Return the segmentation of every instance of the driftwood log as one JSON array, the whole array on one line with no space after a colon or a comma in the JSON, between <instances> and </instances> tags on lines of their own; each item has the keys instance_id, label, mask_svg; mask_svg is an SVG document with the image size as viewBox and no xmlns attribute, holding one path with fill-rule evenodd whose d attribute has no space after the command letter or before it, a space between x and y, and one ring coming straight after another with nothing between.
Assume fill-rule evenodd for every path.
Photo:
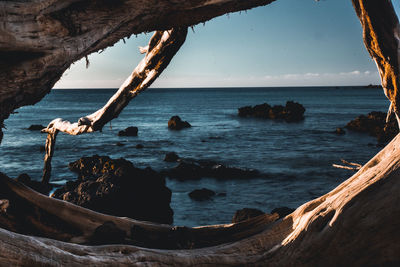
<instances>
[{"instance_id":1,"label":"driftwood log","mask_svg":"<svg viewBox=\"0 0 400 267\"><path fill-rule=\"evenodd\" d=\"M267 215L237 224L188 228L159 225L100 214L38 194L1 174L0 179L0 265L19 265L23 266L42 265L188 265L201 266L242 265L277 266L400 265L400 168L400 136L398 136L354 175L331 192L303 205L282 220L276 221L276 215ZM132 34L153 30L162 31L174 28L184 28L226 13L267 4L273 0L154 1L70 0L40 0L36 1L4 1L0 2L0 119L0 126L13 110L21 106L36 103L47 93L71 63L96 51L103 49ZM394 111L399 121L399 52L400 32L399 23L390 0L351 0L362 25L365 46L377 64L385 93L391 102L390 111ZM89 128L94 120L81 120L81 124ZM58 128L47 127L56 132Z\"/></svg>"}]
</instances>

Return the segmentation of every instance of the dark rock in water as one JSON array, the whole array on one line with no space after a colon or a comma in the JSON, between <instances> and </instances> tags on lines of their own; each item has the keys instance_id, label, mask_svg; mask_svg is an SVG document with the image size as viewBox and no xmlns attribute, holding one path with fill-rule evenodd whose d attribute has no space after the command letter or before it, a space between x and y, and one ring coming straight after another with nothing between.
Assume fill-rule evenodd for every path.
<instances>
[{"instance_id":1,"label":"dark rock in water","mask_svg":"<svg viewBox=\"0 0 400 267\"><path fill-rule=\"evenodd\" d=\"M69 182L61 188L55 191L54 197L103 213L118 216L126 216L135 219L170 224L173 222L173 212L170 207L171 195L170 189L165 186L165 179L155 171L150 168L143 169L135 168L132 163L124 159L112 159L106 156L95 156L89 157L84 157L76 161L69 164L70 169L78 174L78 180Z\"/></svg>"},{"instance_id":2,"label":"dark rock in water","mask_svg":"<svg viewBox=\"0 0 400 267\"><path fill-rule=\"evenodd\" d=\"M91 244L95 245L110 244L122 244L126 236L126 232L116 226L114 222L110 221L108 221L96 228L91 238Z\"/></svg>"},{"instance_id":3,"label":"dark rock in water","mask_svg":"<svg viewBox=\"0 0 400 267\"><path fill-rule=\"evenodd\" d=\"M119 142L118 143L117 141L116 146L124 146L126 144Z\"/></svg>"},{"instance_id":4,"label":"dark rock in water","mask_svg":"<svg viewBox=\"0 0 400 267\"><path fill-rule=\"evenodd\" d=\"M288 122L295 122L300 121L304 119L304 114L305 110L304 106L296 102L290 101L288 101L283 111L284 117L284 119Z\"/></svg>"},{"instance_id":5,"label":"dark rock in water","mask_svg":"<svg viewBox=\"0 0 400 267\"><path fill-rule=\"evenodd\" d=\"M172 116L168 122L168 128L172 130L180 130L184 128L188 128L191 127L190 123L189 123L186 121L182 121L180 117L178 116Z\"/></svg>"},{"instance_id":6,"label":"dark rock in water","mask_svg":"<svg viewBox=\"0 0 400 267\"><path fill-rule=\"evenodd\" d=\"M368 134L377 138L379 143L386 143L393 139L397 135L399 131L396 119L392 116L388 123L386 123L386 113L381 112L373 111L366 116L362 114L355 119L349 122L346 126L347 129L354 131L368 133Z\"/></svg>"},{"instance_id":7,"label":"dark rock in water","mask_svg":"<svg viewBox=\"0 0 400 267\"><path fill-rule=\"evenodd\" d=\"M24 173L22 173L15 179L19 182L31 188L36 191L45 195L48 195L51 190L53 189L53 185L51 184L44 184L38 181L31 180L31 178L28 174Z\"/></svg>"},{"instance_id":8,"label":"dark rock in water","mask_svg":"<svg viewBox=\"0 0 400 267\"><path fill-rule=\"evenodd\" d=\"M265 213L260 210L251 208L243 208L245 209L237 210L235 213L232 219L232 223L237 223L255 217L265 214Z\"/></svg>"},{"instance_id":9,"label":"dark rock in water","mask_svg":"<svg viewBox=\"0 0 400 267\"><path fill-rule=\"evenodd\" d=\"M276 208L271 211L271 214L277 213L279 216L279 218L282 218L290 214L296 210L291 208L285 207L278 207L280 208Z\"/></svg>"},{"instance_id":10,"label":"dark rock in water","mask_svg":"<svg viewBox=\"0 0 400 267\"><path fill-rule=\"evenodd\" d=\"M211 199L211 197L215 196L216 193L215 192L211 190L206 188L201 188L203 189L198 189L194 190L188 194L190 198L191 198L197 201L202 201Z\"/></svg>"},{"instance_id":11,"label":"dark rock in water","mask_svg":"<svg viewBox=\"0 0 400 267\"><path fill-rule=\"evenodd\" d=\"M118 132L118 136L137 136L138 134L138 127L131 127L133 126L129 127L124 130L122 130Z\"/></svg>"},{"instance_id":12,"label":"dark rock in water","mask_svg":"<svg viewBox=\"0 0 400 267\"><path fill-rule=\"evenodd\" d=\"M138 144L134 147L136 147L136 149L140 149L144 148L144 145L140 144Z\"/></svg>"},{"instance_id":13,"label":"dark rock in water","mask_svg":"<svg viewBox=\"0 0 400 267\"><path fill-rule=\"evenodd\" d=\"M176 167L160 172L164 175L174 179L185 180L192 180L199 179L202 177L207 177L219 179L245 179L255 177L259 177L260 173L256 170L250 169L244 169L233 167L228 167L218 163L211 161L200 161L194 162L192 161L182 160Z\"/></svg>"},{"instance_id":14,"label":"dark rock in water","mask_svg":"<svg viewBox=\"0 0 400 267\"><path fill-rule=\"evenodd\" d=\"M224 192L220 192L222 193L218 193L217 196L221 197L225 197L228 195Z\"/></svg>"},{"instance_id":15,"label":"dark rock in water","mask_svg":"<svg viewBox=\"0 0 400 267\"><path fill-rule=\"evenodd\" d=\"M336 133L338 135L342 135L346 133L343 128L337 127L339 128L335 128L337 129L333 132Z\"/></svg>"},{"instance_id":16,"label":"dark rock in water","mask_svg":"<svg viewBox=\"0 0 400 267\"><path fill-rule=\"evenodd\" d=\"M175 152L170 152L166 154L164 160L164 161L169 162L178 162L176 161L180 158L179 157Z\"/></svg>"},{"instance_id":17,"label":"dark rock in water","mask_svg":"<svg viewBox=\"0 0 400 267\"><path fill-rule=\"evenodd\" d=\"M41 125L30 125L28 129L27 127L28 130L33 131L40 131L44 128L46 128L45 126Z\"/></svg>"},{"instance_id":18,"label":"dark rock in water","mask_svg":"<svg viewBox=\"0 0 400 267\"><path fill-rule=\"evenodd\" d=\"M276 105L271 107L270 105L266 103L254 106L255 107L249 106L242 107L238 109L238 115L241 117L252 117L269 119L278 120L284 120L288 122L295 122L300 121L304 119L304 115L305 109L301 104L291 101L287 101L286 106Z\"/></svg>"}]
</instances>

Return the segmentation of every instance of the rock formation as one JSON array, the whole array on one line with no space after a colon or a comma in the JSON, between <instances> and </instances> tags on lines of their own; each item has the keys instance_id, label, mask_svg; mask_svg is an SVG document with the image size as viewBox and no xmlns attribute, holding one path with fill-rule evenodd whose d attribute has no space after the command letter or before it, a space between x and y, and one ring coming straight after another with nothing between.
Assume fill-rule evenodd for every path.
<instances>
[{"instance_id":1,"label":"rock formation","mask_svg":"<svg viewBox=\"0 0 400 267\"><path fill-rule=\"evenodd\" d=\"M349 122L346 126L347 129L359 132L367 133L372 136L376 137L379 143L386 143L393 139L399 132L397 121L392 117L386 122L386 113L374 111L365 116L366 115L361 115Z\"/></svg>"},{"instance_id":2,"label":"rock formation","mask_svg":"<svg viewBox=\"0 0 400 267\"><path fill-rule=\"evenodd\" d=\"M182 121L180 117L178 116L173 116L169 119L168 124L168 128L171 130L181 130L185 128L190 128L191 126L191 124L190 123L186 121Z\"/></svg>"},{"instance_id":3,"label":"rock formation","mask_svg":"<svg viewBox=\"0 0 400 267\"><path fill-rule=\"evenodd\" d=\"M75 181L70 181L64 186L56 190L53 195L56 198L61 199L92 210L107 214L118 216L124 216L139 220L170 224L173 222L173 212L170 207L171 195L170 189L165 186L165 179L155 171L149 168L143 169L135 168L132 163L124 159L112 159L108 157L95 155L91 157L84 157L76 161L69 164L70 169L78 174L78 179Z\"/></svg>"},{"instance_id":4,"label":"rock formation","mask_svg":"<svg viewBox=\"0 0 400 267\"><path fill-rule=\"evenodd\" d=\"M238 109L238 115L241 117L251 117L268 119L277 120L284 120L287 122L296 122L300 121L304 119L304 115L305 109L302 105L296 102L291 101L287 101L285 106L278 105L272 106L266 103L254 106L248 106L242 107Z\"/></svg>"}]
</instances>

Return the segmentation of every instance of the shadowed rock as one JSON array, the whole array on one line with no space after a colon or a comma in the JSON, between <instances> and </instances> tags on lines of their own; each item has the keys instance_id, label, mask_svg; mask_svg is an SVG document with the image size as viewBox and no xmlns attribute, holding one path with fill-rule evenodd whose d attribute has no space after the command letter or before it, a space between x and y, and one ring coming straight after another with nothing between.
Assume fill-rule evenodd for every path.
<instances>
[{"instance_id":1,"label":"shadowed rock","mask_svg":"<svg viewBox=\"0 0 400 267\"><path fill-rule=\"evenodd\" d=\"M213 161L196 161L182 160L178 165L173 168L165 170L160 173L170 178L182 180L194 180L199 179L203 177L207 177L219 179L223 180L230 179L247 179L249 178L260 177L261 174L256 170L252 169L245 169L233 167L226 166Z\"/></svg>"},{"instance_id":2,"label":"shadowed rock","mask_svg":"<svg viewBox=\"0 0 400 267\"><path fill-rule=\"evenodd\" d=\"M172 130L180 130L182 129L191 127L190 123L189 123L186 121L182 121L180 117L178 116L172 116L168 122L168 128Z\"/></svg>"},{"instance_id":3,"label":"shadowed rock","mask_svg":"<svg viewBox=\"0 0 400 267\"><path fill-rule=\"evenodd\" d=\"M35 125L30 125L27 129L31 131L40 131L44 128L46 128L46 127L42 125L38 125L34 124Z\"/></svg>"},{"instance_id":4,"label":"shadowed rock","mask_svg":"<svg viewBox=\"0 0 400 267\"><path fill-rule=\"evenodd\" d=\"M271 211L271 214L277 213L279 216L279 218L282 218L290 214L296 210L291 208L285 207L278 207L280 208L276 208Z\"/></svg>"},{"instance_id":5,"label":"shadowed rock","mask_svg":"<svg viewBox=\"0 0 400 267\"><path fill-rule=\"evenodd\" d=\"M216 195L216 193L215 192L211 190L206 188L201 188L203 189L198 189L194 190L188 194L191 199L198 201L202 201L211 199L212 197Z\"/></svg>"},{"instance_id":6,"label":"shadowed rock","mask_svg":"<svg viewBox=\"0 0 400 267\"><path fill-rule=\"evenodd\" d=\"M78 179L75 181L71 181L61 188L55 191L54 197L100 212L117 216L125 216L140 220L171 224L173 221L173 212L169 205L171 200L171 191L166 187L164 178L150 168L143 169L135 168L132 163L122 158L115 160L105 156L95 156L89 157L84 157L74 162L70 163L69 167L74 172L78 173Z\"/></svg>"},{"instance_id":7,"label":"shadowed rock","mask_svg":"<svg viewBox=\"0 0 400 267\"><path fill-rule=\"evenodd\" d=\"M372 111L367 115L360 115L355 119L349 122L346 126L347 129L354 131L366 133L377 138L378 142L382 143L386 143L393 139L397 135L399 131L396 120L393 115L387 124L386 121L386 113L376 111Z\"/></svg>"},{"instance_id":8,"label":"shadowed rock","mask_svg":"<svg viewBox=\"0 0 400 267\"><path fill-rule=\"evenodd\" d=\"M291 101L287 101L286 106L276 105L271 107L270 105L266 103L254 106L248 106L242 107L238 109L238 115L241 117L251 117L268 119L277 120L284 120L287 122L295 122L300 121L304 119L304 115L305 109L302 105L296 102Z\"/></svg>"},{"instance_id":9,"label":"shadowed rock","mask_svg":"<svg viewBox=\"0 0 400 267\"><path fill-rule=\"evenodd\" d=\"M133 126L129 127L124 130L122 130L118 132L118 136L137 136L138 134L138 127L131 127Z\"/></svg>"},{"instance_id":10,"label":"shadowed rock","mask_svg":"<svg viewBox=\"0 0 400 267\"><path fill-rule=\"evenodd\" d=\"M166 154L164 160L164 161L169 162L177 162L180 157L174 152L170 152Z\"/></svg>"},{"instance_id":11,"label":"shadowed rock","mask_svg":"<svg viewBox=\"0 0 400 267\"><path fill-rule=\"evenodd\" d=\"M238 210L236 211L232 219L232 223L236 223L247 220L254 217L265 214L265 213L260 210L251 208L244 208L240 210Z\"/></svg>"}]
</instances>

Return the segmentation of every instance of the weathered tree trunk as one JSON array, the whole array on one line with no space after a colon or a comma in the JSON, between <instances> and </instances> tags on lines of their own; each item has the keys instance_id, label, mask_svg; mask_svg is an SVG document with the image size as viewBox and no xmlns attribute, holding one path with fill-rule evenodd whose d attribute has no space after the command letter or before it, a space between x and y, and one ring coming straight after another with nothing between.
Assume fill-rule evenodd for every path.
<instances>
[{"instance_id":1,"label":"weathered tree trunk","mask_svg":"<svg viewBox=\"0 0 400 267\"><path fill-rule=\"evenodd\" d=\"M400 58L400 25L392 4L390 0L352 0L353 5L363 28L363 35L364 43L369 53L376 63L381 79L383 89L385 94L391 102L388 114L388 120L393 110L400 125L400 76L399 56Z\"/></svg>"},{"instance_id":2,"label":"weathered tree trunk","mask_svg":"<svg viewBox=\"0 0 400 267\"><path fill-rule=\"evenodd\" d=\"M138 0L32 0L24 1L13 0L0 2L0 143L2 135L1 129L3 122L13 110L19 107L36 103L43 98L60 78L64 71L74 62L92 53L111 46L123 38L136 34L158 30L168 30L175 27L187 27L227 13L243 10L262 5L268 4L275 0L215 0L211 1L203 0L146 1Z\"/></svg>"},{"instance_id":3,"label":"weathered tree trunk","mask_svg":"<svg viewBox=\"0 0 400 267\"><path fill-rule=\"evenodd\" d=\"M99 214L74 205L41 195L1 175L0 198L3 204L0 220L1 225L4 229L0 229L0 264L31 265L125 265L136 264L149 265L198 266L247 265L270 266L377 266L388 265L395 266L400 264L400 199L400 134L393 141L372 159L359 171L349 179L327 194L303 205L282 220L271 223L277 217L265 215L237 224L192 228L177 228ZM60 240L82 244L103 240L102 227L120 238L110 240L121 245L87 246L61 242ZM142 248L134 245L163 248L169 248L169 250ZM52 239L23 235L5 229L32 235L48 237Z\"/></svg>"}]
</instances>

